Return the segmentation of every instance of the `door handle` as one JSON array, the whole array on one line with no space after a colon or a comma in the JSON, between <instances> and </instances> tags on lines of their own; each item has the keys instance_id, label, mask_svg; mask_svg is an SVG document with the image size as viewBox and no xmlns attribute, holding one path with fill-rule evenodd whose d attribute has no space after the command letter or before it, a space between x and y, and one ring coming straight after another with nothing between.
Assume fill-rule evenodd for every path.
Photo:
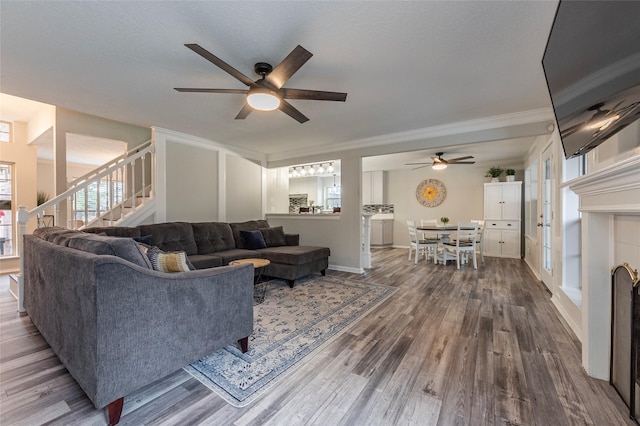
<instances>
[{"instance_id":1,"label":"door handle","mask_svg":"<svg viewBox=\"0 0 640 426\"><path fill-rule=\"evenodd\" d=\"M538 228L539 227L543 226L543 223L537 223Z\"/></svg>"}]
</instances>

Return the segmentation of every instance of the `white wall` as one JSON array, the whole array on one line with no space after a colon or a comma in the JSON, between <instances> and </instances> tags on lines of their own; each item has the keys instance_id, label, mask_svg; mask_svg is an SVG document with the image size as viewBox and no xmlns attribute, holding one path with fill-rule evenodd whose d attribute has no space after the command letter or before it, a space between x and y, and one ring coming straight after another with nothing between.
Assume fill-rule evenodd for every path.
<instances>
[{"instance_id":1,"label":"white wall","mask_svg":"<svg viewBox=\"0 0 640 426\"><path fill-rule=\"evenodd\" d=\"M233 155L226 155L226 171L225 175L226 183L226 222L239 222L259 219L263 217L262 206L262 167L241 157Z\"/></svg>"},{"instance_id":2,"label":"white wall","mask_svg":"<svg viewBox=\"0 0 640 426\"><path fill-rule=\"evenodd\" d=\"M394 246L408 246L408 235L406 225L406 220L414 220L419 223L420 219L438 219L444 216L449 218L451 224L455 224L459 221L474 219L483 219L484 211L484 188L486 168L482 167L458 165L460 166L451 166L441 171L435 171L430 168L406 171L395 170L386 172L385 188L387 204L394 204ZM424 179L437 179L444 183L447 190L447 195L444 201L439 206L428 208L419 203L416 197L416 188Z\"/></svg>"},{"instance_id":3,"label":"white wall","mask_svg":"<svg viewBox=\"0 0 640 426\"><path fill-rule=\"evenodd\" d=\"M282 168L268 169L266 171L267 180L266 185L266 213L288 213L289 209L289 195L290 191L289 186L288 167L280 167Z\"/></svg>"},{"instance_id":4,"label":"white wall","mask_svg":"<svg viewBox=\"0 0 640 426\"><path fill-rule=\"evenodd\" d=\"M166 221L184 221L189 222L212 221L217 220L218 204L218 152L173 142L166 142Z\"/></svg>"}]
</instances>

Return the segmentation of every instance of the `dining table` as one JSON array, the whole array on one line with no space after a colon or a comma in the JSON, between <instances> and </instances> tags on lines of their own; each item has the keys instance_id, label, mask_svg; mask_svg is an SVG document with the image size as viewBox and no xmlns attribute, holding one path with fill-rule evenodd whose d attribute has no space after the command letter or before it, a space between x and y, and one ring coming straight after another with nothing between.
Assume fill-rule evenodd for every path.
<instances>
[{"instance_id":1,"label":"dining table","mask_svg":"<svg viewBox=\"0 0 640 426\"><path fill-rule=\"evenodd\" d=\"M445 225L441 226L435 225L422 225L420 226L416 226L416 231L423 231L434 232L440 235L442 243L449 243L450 241L449 235L453 232L457 231L458 229L457 225Z\"/></svg>"}]
</instances>

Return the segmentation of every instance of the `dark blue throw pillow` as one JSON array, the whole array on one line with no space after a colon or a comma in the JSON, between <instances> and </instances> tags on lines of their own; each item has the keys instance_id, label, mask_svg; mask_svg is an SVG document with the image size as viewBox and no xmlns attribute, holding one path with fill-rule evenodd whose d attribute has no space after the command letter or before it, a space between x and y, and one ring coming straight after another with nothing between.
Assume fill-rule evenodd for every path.
<instances>
[{"instance_id":1,"label":"dark blue throw pillow","mask_svg":"<svg viewBox=\"0 0 640 426\"><path fill-rule=\"evenodd\" d=\"M240 231L241 238L244 240L245 245L247 249L259 249L267 247L266 243L262 234L258 229L253 231Z\"/></svg>"},{"instance_id":2,"label":"dark blue throw pillow","mask_svg":"<svg viewBox=\"0 0 640 426\"><path fill-rule=\"evenodd\" d=\"M152 245L152 235L145 235L147 236L136 237L132 237L134 241L145 244L150 245Z\"/></svg>"}]
</instances>

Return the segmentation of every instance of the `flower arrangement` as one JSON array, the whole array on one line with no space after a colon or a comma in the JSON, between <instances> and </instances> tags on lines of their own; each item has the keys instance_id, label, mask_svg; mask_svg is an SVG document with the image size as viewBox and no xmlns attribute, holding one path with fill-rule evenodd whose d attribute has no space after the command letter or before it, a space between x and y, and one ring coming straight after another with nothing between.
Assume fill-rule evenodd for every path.
<instances>
[{"instance_id":1,"label":"flower arrangement","mask_svg":"<svg viewBox=\"0 0 640 426\"><path fill-rule=\"evenodd\" d=\"M445 227L449 221L449 218L447 217L441 217L440 220Z\"/></svg>"},{"instance_id":2,"label":"flower arrangement","mask_svg":"<svg viewBox=\"0 0 640 426\"><path fill-rule=\"evenodd\" d=\"M505 172L506 175L509 176L514 176L515 174L515 169L506 169Z\"/></svg>"},{"instance_id":3,"label":"flower arrangement","mask_svg":"<svg viewBox=\"0 0 640 426\"><path fill-rule=\"evenodd\" d=\"M37 204L38 206L47 202L49 198L49 196L46 192L42 191L37 191Z\"/></svg>"}]
</instances>

